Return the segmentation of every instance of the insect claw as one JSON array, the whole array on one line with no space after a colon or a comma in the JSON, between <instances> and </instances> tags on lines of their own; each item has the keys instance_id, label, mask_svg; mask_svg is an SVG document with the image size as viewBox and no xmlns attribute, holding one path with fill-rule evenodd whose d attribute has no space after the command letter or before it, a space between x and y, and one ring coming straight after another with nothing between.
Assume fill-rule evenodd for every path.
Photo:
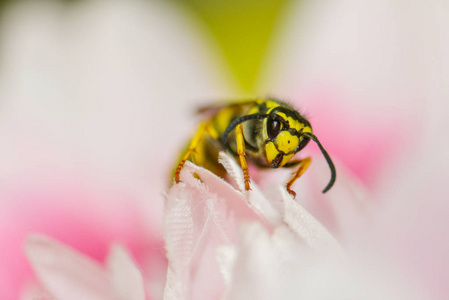
<instances>
[{"instance_id":1,"label":"insect claw","mask_svg":"<svg viewBox=\"0 0 449 300\"><path fill-rule=\"evenodd\" d=\"M289 188L287 186L287 190L288 192L293 198L294 200L296 197L296 192L295 192Z\"/></svg>"}]
</instances>

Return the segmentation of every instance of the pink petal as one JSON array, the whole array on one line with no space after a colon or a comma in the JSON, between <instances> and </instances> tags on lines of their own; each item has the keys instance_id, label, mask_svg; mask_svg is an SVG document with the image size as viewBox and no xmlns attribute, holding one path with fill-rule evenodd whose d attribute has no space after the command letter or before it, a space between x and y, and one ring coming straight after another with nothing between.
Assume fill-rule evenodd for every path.
<instances>
[{"instance_id":1,"label":"pink petal","mask_svg":"<svg viewBox=\"0 0 449 300\"><path fill-rule=\"evenodd\" d=\"M120 245L113 245L107 259L107 265L110 272L110 276L115 296L121 300L145 300L145 293L142 275L135 263L133 261L128 252Z\"/></svg>"},{"instance_id":2,"label":"pink petal","mask_svg":"<svg viewBox=\"0 0 449 300\"><path fill-rule=\"evenodd\" d=\"M25 248L27 256L35 272L46 289L55 297L59 299L87 299L91 300L110 299L114 299L114 297L108 275L97 262L81 254L58 242L47 237L39 235L31 235L27 240Z\"/></svg>"},{"instance_id":3,"label":"pink petal","mask_svg":"<svg viewBox=\"0 0 449 300\"><path fill-rule=\"evenodd\" d=\"M46 178L30 178L23 176L19 179L3 180L0 189L1 200L0 205L0 224L2 229L0 233L0 241L2 245L2 252L0 256L0 263L4 269L0 271L0 276L7 287L0 289L1 298L17 298L21 287L27 280L31 280L33 275L22 249L24 241L30 232L38 232L52 237L84 253L98 261L102 261L108 252L109 246L113 241L118 241L124 244L141 260L148 256L151 261L163 261L162 241L154 238L153 227L149 228L142 226L143 214L138 212L140 197L123 187L101 184L94 179L85 184L81 176L70 175L65 172L53 172L47 169L39 169L34 172L45 174ZM148 252L148 249L160 249L155 251Z\"/></svg>"},{"instance_id":4,"label":"pink petal","mask_svg":"<svg viewBox=\"0 0 449 300\"><path fill-rule=\"evenodd\" d=\"M262 226L268 235L273 233L274 237L289 244L293 244L302 249L324 251L340 250L338 243L321 224L293 200L283 187L278 187L269 193L271 197L265 197L254 182L251 191L241 191L243 180L240 169L232 157L221 153L220 160L226 168L230 170L231 178L238 190L209 171L188 162L181 173L182 183L176 184L171 188L167 196L166 204L164 234L166 241L167 255L169 262L169 269L165 294L166 299L207 299L221 297L226 286L231 286L234 281L232 270L235 266L236 253L232 245L236 240L239 229L249 222ZM201 181L195 178L194 173L200 177ZM254 236L250 239L255 242Z\"/></svg>"},{"instance_id":5,"label":"pink petal","mask_svg":"<svg viewBox=\"0 0 449 300\"><path fill-rule=\"evenodd\" d=\"M264 217L257 212L254 207L245 193L235 189L225 181L209 171L203 168L197 166L189 162L187 162L183 172L185 175L190 174L189 179L185 182L189 184L189 186L205 192L210 193L215 197L226 199L226 204L233 213L234 213L237 220L256 220L264 222L269 227L271 226L265 221ZM200 181L196 179L191 175L196 172L201 178L204 184L200 184ZM233 161L233 158L228 157L227 160ZM232 164L236 165L235 160ZM232 165L231 161L228 165ZM241 171L240 167L237 168L242 172ZM224 159L224 156L220 157Z\"/></svg>"},{"instance_id":6,"label":"pink petal","mask_svg":"<svg viewBox=\"0 0 449 300\"><path fill-rule=\"evenodd\" d=\"M167 256L169 264L165 294L166 299L190 299L190 297L202 299L209 299L218 297L224 292L224 282L216 256L217 247L228 244L235 238L239 224L244 221L257 220L269 228L272 226L252 209L243 193L235 189L229 184L207 170L187 162L180 176L183 182L173 186L167 196L164 218L164 235L166 242ZM196 172L201 178L202 183L192 175Z\"/></svg>"},{"instance_id":7,"label":"pink petal","mask_svg":"<svg viewBox=\"0 0 449 300\"><path fill-rule=\"evenodd\" d=\"M55 298L49 293L41 286L36 283L28 283L22 288L22 292L20 296L20 300L51 300Z\"/></svg>"},{"instance_id":8,"label":"pink petal","mask_svg":"<svg viewBox=\"0 0 449 300\"><path fill-rule=\"evenodd\" d=\"M214 256L213 250L216 245L226 243L229 239L226 224L223 220L224 209L215 207L223 206L210 194L202 190L197 190L180 183L172 188L167 196L164 224L164 235L166 242L167 256L169 263L166 286L164 296L167 299L208 299L217 297L222 291L223 287L222 279L218 269L218 265L213 258Z\"/></svg>"}]
</instances>

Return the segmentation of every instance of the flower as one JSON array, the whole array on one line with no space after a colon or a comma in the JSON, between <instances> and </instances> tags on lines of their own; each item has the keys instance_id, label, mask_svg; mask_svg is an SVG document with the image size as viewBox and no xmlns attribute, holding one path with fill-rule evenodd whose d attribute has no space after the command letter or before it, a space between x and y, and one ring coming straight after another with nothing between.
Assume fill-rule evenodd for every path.
<instances>
[{"instance_id":1,"label":"flower","mask_svg":"<svg viewBox=\"0 0 449 300\"><path fill-rule=\"evenodd\" d=\"M249 240L243 239L241 243L253 243L264 242L270 244L269 234L274 235L280 251L292 254L297 251L298 256L305 251L301 247L329 251L339 248L338 244L328 231L289 196L284 188L271 189L272 194L269 200L254 183L250 192L244 192L244 183L241 169L232 158L221 152L220 159L232 178L233 186L203 168L187 163L181 174L182 183L174 185L167 194L166 207L164 217L164 235L169 263L165 295L165 299L216 299L227 293L226 284L231 290L235 285L242 286L236 280L235 272L233 266L244 257L240 258L237 243L240 235L254 235ZM271 265L262 252L253 260ZM194 172L200 176L201 182L194 177ZM244 223L252 224L247 227L242 227ZM257 239L256 235L261 235L261 240ZM264 275L253 273L255 277Z\"/></svg>"},{"instance_id":2,"label":"flower","mask_svg":"<svg viewBox=\"0 0 449 300\"><path fill-rule=\"evenodd\" d=\"M164 234L169 264L164 299L299 299L326 299L330 297L337 299L422 299L420 289L412 289L390 274L391 268L380 263L353 257L353 253L346 253L333 236L280 186L270 187L263 194L254 182L250 191L245 191L242 171L231 157L221 153L220 159L230 175L229 184L203 168L187 163L181 173L182 183L174 185L167 194L164 222ZM339 176L347 192L352 190L351 181L344 176ZM391 286L379 280L378 276L389 276ZM370 212L358 209L357 214L369 217ZM341 189L335 192L342 196L350 196ZM200 175L199 181L194 174ZM378 271L380 265L384 268Z\"/></svg>"},{"instance_id":3,"label":"flower","mask_svg":"<svg viewBox=\"0 0 449 300\"><path fill-rule=\"evenodd\" d=\"M340 242L348 258L315 256L300 238L283 229L282 204L288 202L276 188L271 192L281 198L275 206L269 194L249 195L260 207L236 207L249 215L228 220L220 215L223 197L231 203L242 199L236 182L233 190L214 181L210 189L223 188L222 198L212 198L205 207L223 218L230 234L229 243L223 246L206 235L189 269L204 255L211 268L223 273L211 278L219 286L207 286L202 276L193 278L182 268L179 283L193 282L191 295L182 286L174 289L187 298L207 289L207 295L251 295L263 286L268 297L271 284L287 295L299 295L304 298L318 298L325 292L357 298L410 298L404 286L418 298L447 299L449 270L446 264L449 246L446 240L448 197L445 180L447 176L447 83L447 11L441 2L365 1L294 1L284 19L283 34L276 34L272 52L254 94L273 95L292 100L309 113L315 131L337 164L339 180L329 194L321 195L319 191L327 175L325 166L319 158L296 185L300 204ZM2 101L2 117L0 123L1 156L0 238L2 246L0 281L5 284L0 291L0 298L16 298L25 280L33 280L20 251L25 235L33 231L43 232L100 261L115 240L125 244L140 264L144 273L153 263L141 263L149 257L159 261L161 250L159 233L162 210L162 195L174 157L194 128L193 121L186 113L203 100L235 98L243 93L235 88L218 62L217 50L204 41L179 7L156 1L86 1L67 6L53 2L34 1L12 5L2 14L0 94ZM278 236L294 245L277 248ZM291 259L276 265L280 250ZM307 263L294 254L296 250L311 258ZM198 187L195 193L201 197L211 194ZM282 272L285 265L291 265L289 279ZM270 268L261 264L261 248ZM145 282L162 283L143 274ZM216 248L221 259L211 259ZM157 269L158 278L165 273Z\"/></svg>"}]
</instances>

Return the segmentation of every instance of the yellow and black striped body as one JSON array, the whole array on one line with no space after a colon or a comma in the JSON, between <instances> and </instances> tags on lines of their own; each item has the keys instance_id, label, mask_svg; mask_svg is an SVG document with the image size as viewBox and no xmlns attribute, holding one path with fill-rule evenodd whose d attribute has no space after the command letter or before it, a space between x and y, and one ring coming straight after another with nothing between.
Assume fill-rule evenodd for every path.
<instances>
[{"instance_id":1,"label":"yellow and black striped body","mask_svg":"<svg viewBox=\"0 0 449 300\"><path fill-rule=\"evenodd\" d=\"M299 151L304 148L311 139L318 143L327 160L327 155L313 134L310 123L293 108L282 101L270 99L255 99L236 103L206 107L199 110L200 114L204 115L204 120L200 125L196 134L191 141L175 172L175 180L179 183L179 174L186 160L189 160L198 165L207 168L218 176L225 177L226 171L218 161L218 152L225 150L231 152L235 157L239 157L249 190L249 177L246 163L246 159L257 166L267 168L289 167L300 164L297 174L286 185L290 193L295 194L289 189L293 183L305 170L310 162L310 159L292 162L292 157Z\"/></svg>"}]
</instances>

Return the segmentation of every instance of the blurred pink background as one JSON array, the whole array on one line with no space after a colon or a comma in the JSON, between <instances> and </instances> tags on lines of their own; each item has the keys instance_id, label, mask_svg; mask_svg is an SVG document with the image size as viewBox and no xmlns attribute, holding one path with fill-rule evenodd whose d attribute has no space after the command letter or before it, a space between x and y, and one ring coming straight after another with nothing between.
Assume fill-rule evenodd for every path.
<instances>
[{"instance_id":1,"label":"blurred pink background","mask_svg":"<svg viewBox=\"0 0 449 300\"><path fill-rule=\"evenodd\" d=\"M47 234L102 262L112 242L124 243L139 263L152 297L161 299L165 280L166 262L161 230L164 196L170 182L170 173L182 147L193 131L197 120L193 113L196 106L217 100L270 95L291 101L309 116L315 132L344 174L360 189L357 197L373 212L364 220L340 194L318 195L327 178L314 184L312 174L327 168L317 163L298 185L297 191L309 184L316 185L317 193L305 196L301 203L357 256L380 259L416 289L434 299L446 299L449 294L449 244L446 235L449 199L445 181L448 177L449 154L447 150L449 78L449 7L440 1L292 1L276 28L253 90L245 90L239 87L209 31L183 6L176 2L148 1L81 1L71 5L56 1L28 1L3 5L0 29L0 190L0 299L17 299L25 286L36 280L22 250L24 239L31 231ZM304 153L319 156L316 147L311 146Z\"/></svg>"}]
</instances>

